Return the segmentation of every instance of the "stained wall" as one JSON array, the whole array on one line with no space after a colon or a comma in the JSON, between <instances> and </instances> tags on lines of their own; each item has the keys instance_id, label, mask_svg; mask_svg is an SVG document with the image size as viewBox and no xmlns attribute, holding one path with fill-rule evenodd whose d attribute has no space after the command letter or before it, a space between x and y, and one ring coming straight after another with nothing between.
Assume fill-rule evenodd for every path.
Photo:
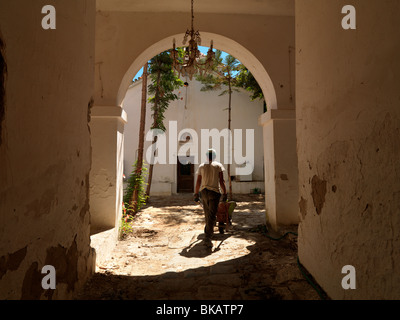
<instances>
[{"instance_id":1,"label":"stained wall","mask_svg":"<svg viewBox=\"0 0 400 320\"><path fill-rule=\"evenodd\" d=\"M300 218L298 243L300 261L333 299L398 299L400 295L400 191L400 90L400 63L398 57L400 49L400 3L396 1L351 1L356 10L356 30L344 30L340 24L344 16L341 12L343 6L349 4L345 1L298 0L296 4L296 96L297 144L299 163L299 212ZM341 272L344 265L353 265L356 271L356 290L344 290L341 283L344 276Z\"/></svg>"},{"instance_id":2,"label":"stained wall","mask_svg":"<svg viewBox=\"0 0 400 320\"><path fill-rule=\"evenodd\" d=\"M53 1L0 1L0 28L6 65L4 118L1 124L0 167L0 299L59 299L70 298L92 272L94 255L90 247L89 230L90 219L89 208L89 174L91 162L91 146L88 122L94 87L94 36L95 0ZM44 265L54 265L56 272L56 290L43 290L41 282L44 275L40 273ZM41 12L44 5L53 5L56 10L56 30L44 30L41 23L44 16Z\"/></svg>"}]
</instances>

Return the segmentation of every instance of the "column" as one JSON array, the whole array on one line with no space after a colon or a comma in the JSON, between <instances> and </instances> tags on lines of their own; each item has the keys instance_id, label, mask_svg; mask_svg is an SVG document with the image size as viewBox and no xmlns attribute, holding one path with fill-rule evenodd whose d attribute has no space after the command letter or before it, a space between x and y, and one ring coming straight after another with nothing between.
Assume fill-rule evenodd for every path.
<instances>
[{"instance_id":1,"label":"column","mask_svg":"<svg viewBox=\"0 0 400 320\"><path fill-rule=\"evenodd\" d=\"M261 115L259 119L259 123L263 128L264 162L265 190L266 219L269 226L276 230L281 226L298 224L299 220L298 215L298 168L296 140L296 127L295 110L272 109Z\"/></svg>"},{"instance_id":2,"label":"column","mask_svg":"<svg viewBox=\"0 0 400 320\"><path fill-rule=\"evenodd\" d=\"M118 223L121 217L122 212L123 190L123 157L124 127L127 122L127 116L125 111L119 106L96 106L92 108L90 125L92 150L92 164L90 176L90 202L91 224L91 234L93 234L114 228L116 228L116 236L118 233Z\"/></svg>"}]
</instances>

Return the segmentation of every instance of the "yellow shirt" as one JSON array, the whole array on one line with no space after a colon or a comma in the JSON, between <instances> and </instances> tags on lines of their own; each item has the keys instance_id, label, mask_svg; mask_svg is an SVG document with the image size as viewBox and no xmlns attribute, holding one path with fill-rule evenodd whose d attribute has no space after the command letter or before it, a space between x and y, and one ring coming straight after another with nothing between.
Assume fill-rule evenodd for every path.
<instances>
[{"instance_id":1,"label":"yellow shirt","mask_svg":"<svg viewBox=\"0 0 400 320\"><path fill-rule=\"evenodd\" d=\"M214 191L220 193L219 182L219 173L225 171L225 170L222 164L216 161L214 161L210 163L204 163L200 164L198 169L197 172L198 175L202 176L200 191L201 191L206 188L206 189Z\"/></svg>"}]
</instances>

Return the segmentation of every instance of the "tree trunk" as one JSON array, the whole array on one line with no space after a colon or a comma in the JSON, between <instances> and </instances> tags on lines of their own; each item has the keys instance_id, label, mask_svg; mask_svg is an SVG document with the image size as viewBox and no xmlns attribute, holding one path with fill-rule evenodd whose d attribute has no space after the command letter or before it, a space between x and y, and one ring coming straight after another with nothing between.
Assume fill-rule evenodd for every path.
<instances>
[{"instance_id":1,"label":"tree trunk","mask_svg":"<svg viewBox=\"0 0 400 320\"><path fill-rule=\"evenodd\" d=\"M152 164L151 163L149 167L148 178L148 182L146 192L146 196L149 197L151 186L153 171L154 165ZM156 141L156 140L157 139L153 140L153 143L157 142Z\"/></svg>"},{"instance_id":2,"label":"tree trunk","mask_svg":"<svg viewBox=\"0 0 400 320\"><path fill-rule=\"evenodd\" d=\"M148 63L146 63L143 68L142 83L142 89L141 108L140 121L139 136L138 155L136 167L136 174L142 175L143 159L144 140L145 126L146 112L147 90L147 77ZM134 209L136 213L137 210L138 192L138 187L136 184L132 197L132 202L136 204Z\"/></svg>"},{"instance_id":3,"label":"tree trunk","mask_svg":"<svg viewBox=\"0 0 400 320\"><path fill-rule=\"evenodd\" d=\"M228 91L229 96L228 121L228 165L227 167L228 171L229 191L229 200L232 200L233 196L232 191L231 170L231 164L230 166L231 160L231 143L232 143L230 138L231 136L231 97L232 93L231 86L231 80L230 76L228 80L229 92Z\"/></svg>"},{"instance_id":4,"label":"tree trunk","mask_svg":"<svg viewBox=\"0 0 400 320\"><path fill-rule=\"evenodd\" d=\"M150 192L151 188L152 178L154 167L154 163L153 165L155 154L153 153L150 166L149 165L148 180L146 192L146 196L149 197ZM156 92L155 97L154 107L153 116L153 129L157 127L158 107L158 103L159 93ZM157 83L156 85L159 91L160 86L161 72L161 71L162 70L158 69L157 79ZM154 145L157 141L157 137L154 137L153 142Z\"/></svg>"}]
</instances>

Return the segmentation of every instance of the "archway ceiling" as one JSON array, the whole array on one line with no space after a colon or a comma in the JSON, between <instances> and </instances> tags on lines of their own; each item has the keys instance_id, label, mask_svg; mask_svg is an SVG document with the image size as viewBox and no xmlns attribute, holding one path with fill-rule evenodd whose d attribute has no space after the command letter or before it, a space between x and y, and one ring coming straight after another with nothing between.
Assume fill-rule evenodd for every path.
<instances>
[{"instance_id":1,"label":"archway ceiling","mask_svg":"<svg viewBox=\"0 0 400 320\"><path fill-rule=\"evenodd\" d=\"M239 14L252 14L265 15L288 16L294 16L294 0L219 0L195 0L194 5L194 13L216 13ZM156 12L190 12L190 0L131 0L97 0L97 10L106 11Z\"/></svg>"}]
</instances>

